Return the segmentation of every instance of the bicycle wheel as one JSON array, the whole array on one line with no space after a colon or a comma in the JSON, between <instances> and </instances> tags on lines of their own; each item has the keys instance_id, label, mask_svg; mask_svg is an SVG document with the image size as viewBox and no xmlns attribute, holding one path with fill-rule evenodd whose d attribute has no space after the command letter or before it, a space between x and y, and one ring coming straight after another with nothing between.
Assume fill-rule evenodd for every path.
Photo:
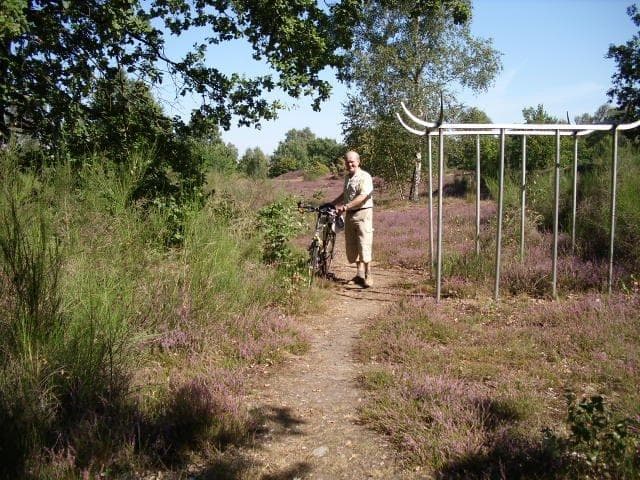
<instances>
[{"instance_id":1,"label":"bicycle wheel","mask_svg":"<svg viewBox=\"0 0 640 480\"><path fill-rule=\"evenodd\" d=\"M314 239L311 244L309 248L308 272L309 276L309 283L311 283L313 277L319 275L320 271L321 261L321 257L320 246L318 240Z\"/></svg>"},{"instance_id":2,"label":"bicycle wheel","mask_svg":"<svg viewBox=\"0 0 640 480\"><path fill-rule=\"evenodd\" d=\"M331 230L327 235L325 242L323 254L323 259L322 272L325 277L328 277L330 274L330 268L333 257L333 252L335 244L335 233Z\"/></svg>"}]
</instances>

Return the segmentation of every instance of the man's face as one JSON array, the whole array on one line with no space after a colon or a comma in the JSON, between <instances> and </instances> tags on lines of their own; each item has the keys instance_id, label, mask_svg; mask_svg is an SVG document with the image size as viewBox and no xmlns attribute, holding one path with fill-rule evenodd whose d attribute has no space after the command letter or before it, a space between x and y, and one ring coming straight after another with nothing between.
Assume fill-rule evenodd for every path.
<instances>
[{"instance_id":1,"label":"man's face","mask_svg":"<svg viewBox=\"0 0 640 480\"><path fill-rule=\"evenodd\" d=\"M347 155L344 160L345 167L346 169L349 174L354 174L357 170L359 167L360 162L358 158L352 155Z\"/></svg>"}]
</instances>

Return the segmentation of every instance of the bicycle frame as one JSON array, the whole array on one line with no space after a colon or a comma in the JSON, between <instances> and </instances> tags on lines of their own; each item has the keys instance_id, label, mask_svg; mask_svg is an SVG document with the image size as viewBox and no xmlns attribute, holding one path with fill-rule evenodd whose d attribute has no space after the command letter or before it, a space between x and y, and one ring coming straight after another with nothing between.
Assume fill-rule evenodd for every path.
<instances>
[{"instance_id":1,"label":"bicycle frame","mask_svg":"<svg viewBox=\"0 0 640 480\"><path fill-rule=\"evenodd\" d=\"M328 278L333 276L329 271L332 259L336 233L336 220L338 216L335 209L331 206L312 207L299 204L298 207L303 212L317 212L316 223L312 240L308 248L309 252L309 282L311 282L314 276Z\"/></svg>"}]
</instances>

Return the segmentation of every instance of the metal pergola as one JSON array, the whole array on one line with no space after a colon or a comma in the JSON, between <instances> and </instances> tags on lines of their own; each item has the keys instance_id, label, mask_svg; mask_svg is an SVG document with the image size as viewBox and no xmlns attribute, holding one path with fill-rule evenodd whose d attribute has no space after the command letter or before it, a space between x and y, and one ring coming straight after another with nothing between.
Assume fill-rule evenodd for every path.
<instances>
[{"instance_id":1,"label":"metal pergola","mask_svg":"<svg viewBox=\"0 0 640 480\"><path fill-rule=\"evenodd\" d=\"M560 138L565 135L574 137L572 180L572 223L571 238L572 252L575 251L575 235L577 194L578 138L596 132L611 132L613 136L611 166L610 231L608 283L608 292L612 291L616 211L616 193L618 158L618 132L633 129L640 126L640 120L625 124L586 124L582 125L560 124L486 124L478 123L460 124L443 122L443 108L442 101L439 122L428 122L417 117L401 102L402 108L407 117L421 128L413 128L406 123L400 114L396 113L399 122L410 133L428 138L428 161L429 189L428 196L430 252L431 271L433 271L434 257L433 225L432 137L438 136L439 140L437 247L435 254L436 278L436 302L440 301L441 295L443 224L443 194L445 165L444 158L444 136L476 135L476 220L475 243L476 255L480 252L480 135L498 136L500 144L499 157L499 186L496 239L494 298L498 301L499 295L503 210L504 171L505 155L505 139L507 135L522 136L522 146L520 244L520 258L524 259L525 214L526 200L526 140L528 136L556 136L556 154L554 170L554 200L552 278L552 296L557 299L558 221L560 186Z\"/></svg>"}]
</instances>

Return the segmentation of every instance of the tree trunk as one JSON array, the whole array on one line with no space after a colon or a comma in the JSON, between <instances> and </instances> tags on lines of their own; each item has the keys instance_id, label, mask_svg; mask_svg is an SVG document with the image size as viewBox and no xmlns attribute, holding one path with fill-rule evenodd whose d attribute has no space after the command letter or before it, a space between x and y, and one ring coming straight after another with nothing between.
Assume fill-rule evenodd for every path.
<instances>
[{"instance_id":1,"label":"tree trunk","mask_svg":"<svg viewBox=\"0 0 640 480\"><path fill-rule=\"evenodd\" d=\"M421 153L418 151L415 158L413 177L412 180L410 197L411 201L417 202L419 198L419 186L421 179L421 169L422 165L421 158Z\"/></svg>"}]
</instances>

